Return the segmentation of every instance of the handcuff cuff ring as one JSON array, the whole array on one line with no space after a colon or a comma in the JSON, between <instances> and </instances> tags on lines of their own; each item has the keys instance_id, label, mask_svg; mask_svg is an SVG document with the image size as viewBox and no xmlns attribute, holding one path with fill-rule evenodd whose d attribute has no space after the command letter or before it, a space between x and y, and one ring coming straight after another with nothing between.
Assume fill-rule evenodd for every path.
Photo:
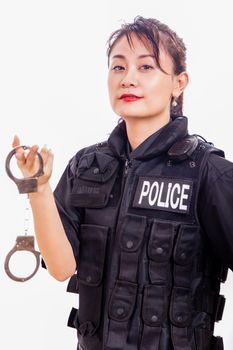
<instances>
[{"instance_id":1,"label":"handcuff cuff ring","mask_svg":"<svg viewBox=\"0 0 233 350\"><path fill-rule=\"evenodd\" d=\"M34 247L34 236L17 236L15 245L14 246L9 252L6 257L4 265L5 271L10 278L15 281L22 282L24 282L32 278L36 273L40 265L40 252L36 251ZM36 266L34 270L29 276L25 277L18 277L13 274L10 270L9 263L11 258L13 254L17 252L18 251L26 251L30 252L35 255L36 261Z\"/></svg>"},{"instance_id":2,"label":"handcuff cuff ring","mask_svg":"<svg viewBox=\"0 0 233 350\"><path fill-rule=\"evenodd\" d=\"M18 146L13 149L8 155L6 159L5 166L6 171L9 177L14 181L18 188L20 194L26 193L37 192L37 188L38 178L44 174L43 169L43 160L41 155L38 151L37 154L39 162L39 168L37 172L32 176L20 179L15 177L12 173L10 167L10 163L11 159L15 154L17 150L17 149L22 148L26 150L31 148L28 146Z\"/></svg>"}]
</instances>

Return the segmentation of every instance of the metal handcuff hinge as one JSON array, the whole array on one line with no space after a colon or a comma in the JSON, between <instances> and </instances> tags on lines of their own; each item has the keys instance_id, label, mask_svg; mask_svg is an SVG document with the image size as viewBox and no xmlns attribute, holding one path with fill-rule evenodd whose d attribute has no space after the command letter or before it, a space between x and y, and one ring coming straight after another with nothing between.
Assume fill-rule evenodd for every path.
<instances>
[{"instance_id":1,"label":"metal handcuff hinge","mask_svg":"<svg viewBox=\"0 0 233 350\"><path fill-rule=\"evenodd\" d=\"M34 236L27 236L27 229L25 229L25 235L17 236L15 246L10 250L5 259L4 267L6 273L12 280L20 282L24 282L32 278L36 273L39 267L40 263L40 252L36 251L34 241ZM37 172L32 176L25 178L21 179L14 177L11 171L10 166L10 162L12 158L16 153L17 149L22 148L26 150L31 148L28 146L18 146L11 151L8 155L6 159L5 166L6 171L9 177L14 181L18 188L20 194L26 194L33 192L37 192L38 181L38 177L42 176L44 174L43 169L43 160L41 154L37 152L39 163L39 168ZM30 252L35 255L36 261L36 266L33 272L29 276L25 277L19 277L14 275L10 270L9 263L12 256L16 251L26 251Z\"/></svg>"}]
</instances>

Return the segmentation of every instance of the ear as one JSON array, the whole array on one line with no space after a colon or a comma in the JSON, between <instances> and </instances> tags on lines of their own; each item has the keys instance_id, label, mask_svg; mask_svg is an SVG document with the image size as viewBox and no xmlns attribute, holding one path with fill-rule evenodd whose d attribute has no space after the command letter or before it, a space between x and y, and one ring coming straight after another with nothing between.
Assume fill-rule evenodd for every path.
<instances>
[{"instance_id":1,"label":"ear","mask_svg":"<svg viewBox=\"0 0 233 350\"><path fill-rule=\"evenodd\" d=\"M179 75L175 75L174 78L174 88L172 94L173 97L178 98L182 93L188 84L189 80L189 77L187 72L181 72Z\"/></svg>"}]
</instances>

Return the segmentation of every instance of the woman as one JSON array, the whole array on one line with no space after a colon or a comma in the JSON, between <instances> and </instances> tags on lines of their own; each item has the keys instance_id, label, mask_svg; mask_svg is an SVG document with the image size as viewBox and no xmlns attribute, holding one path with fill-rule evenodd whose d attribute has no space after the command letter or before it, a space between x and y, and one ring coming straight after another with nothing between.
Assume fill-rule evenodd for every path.
<instances>
[{"instance_id":1,"label":"woman","mask_svg":"<svg viewBox=\"0 0 233 350\"><path fill-rule=\"evenodd\" d=\"M112 107L121 120L105 142L82 149L70 161L53 195L49 182L52 170L53 154L44 147L41 151L44 161L44 176L39 179L38 192L29 195L34 218L37 241L47 268L52 276L62 281L72 276L67 290L79 293L79 310L73 309L69 319L69 325L78 329L79 349L166 350L218 350L223 349L222 338L213 336L214 323L221 319L225 300L219 293L221 282L225 281L228 267L233 268L233 221L232 217L233 197L233 164L224 159L224 154L199 138L188 134L187 127L187 118L182 115L183 92L188 83L186 68L184 43L171 29L157 20L138 17L130 24L125 24L110 36L108 52L109 70L108 80L109 94ZM27 156L20 148L17 153L18 164L25 176L33 174L37 161L36 154L38 147L33 145ZM15 137L13 147L19 146L19 139Z\"/></svg>"}]
</instances>

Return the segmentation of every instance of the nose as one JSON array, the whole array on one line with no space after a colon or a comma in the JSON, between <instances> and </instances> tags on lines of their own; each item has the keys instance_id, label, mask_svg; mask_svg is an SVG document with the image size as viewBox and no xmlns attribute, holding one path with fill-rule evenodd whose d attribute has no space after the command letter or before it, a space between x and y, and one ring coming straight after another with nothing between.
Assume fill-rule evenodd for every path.
<instances>
[{"instance_id":1,"label":"nose","mask_svg":"<svg viewBox=\"0 0 233 350\"><path fill-rule=\"evenodd\" d=\"M125 88L131 87L136 85L132 82L127 82L123 81L121 84L121 85L124 89Z\"/></svg>"},{"instance_id":2,"label":"nose","mask_svg":"<svg viewBox=\"0 0 233 350\"><path fill-rule=\"evenodd\" d=\"M121 86L124 88L127 88L132 87L137 85L137 81L135 73L131 70L128 70L123 78L121 82Z\"/></svg>"}]
</instances>

